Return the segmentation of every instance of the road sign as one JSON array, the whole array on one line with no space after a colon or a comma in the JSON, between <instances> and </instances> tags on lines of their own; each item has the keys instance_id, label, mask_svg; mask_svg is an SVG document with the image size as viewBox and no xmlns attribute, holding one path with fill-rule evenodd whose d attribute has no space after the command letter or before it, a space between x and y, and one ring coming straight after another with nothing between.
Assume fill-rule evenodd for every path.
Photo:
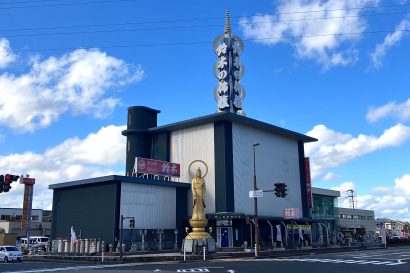
<instances>
[{"instance_id":1,"label":"road sign","mask_svg":"<svg viewBox=\"0 0 410 273\"><path fill-rule=\"evenodd\" d=\"M254 191L249 191L249 198L258 198L263 197L263 190L258 190Z\"/></svg>"}]
</instances>

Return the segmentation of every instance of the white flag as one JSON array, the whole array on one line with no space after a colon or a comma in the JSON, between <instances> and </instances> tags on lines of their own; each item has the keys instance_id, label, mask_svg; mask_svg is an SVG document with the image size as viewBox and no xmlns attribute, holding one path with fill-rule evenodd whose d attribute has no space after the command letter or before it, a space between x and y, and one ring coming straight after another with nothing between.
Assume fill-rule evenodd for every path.
<instances>
[{"instance_id":1,"label":"white flag","mask_svg":"<svg viewBox=\"0 0 410 273\"><path fill-rule=\"evenodd\" d=\"M299 239L303 241L303 235L302 230L300 226L298 226Z\"/></svg>"},{"instance_id":2,"label":"white flag","mask_svg":"<svg viewBox=\"0 0 410 273\"><path fill-rule=\"evenodd\" d=\"M277 231L277 236L276 241L282 242L281 227L280 225L276 225Z\"/></svg>"},{"instance_id":3,"label":"white flag","mask_svg":"<svg viewBox=\"0 0 410 273\"><path fill-rule=\"evenodd\" d=\"M73 228L73 226L71 226L71 243L74 244L77 242L77 238L75 232Z\"/></svg>"}]
</instances>

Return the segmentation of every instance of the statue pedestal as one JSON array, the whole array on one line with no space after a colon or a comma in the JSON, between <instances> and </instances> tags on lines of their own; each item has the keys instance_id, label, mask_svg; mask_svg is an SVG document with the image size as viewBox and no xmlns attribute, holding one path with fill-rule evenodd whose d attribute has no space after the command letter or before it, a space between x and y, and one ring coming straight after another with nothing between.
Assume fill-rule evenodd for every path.
<instances>
[{"instance_id":1,"label":"statue pedestal","mask_svg":"<svg viewBox=\"0 0 410 273\"><path fill-rule=\"evenodd\" d=\"M185 249L185 253L188 253L196 255L203 254L204 248L205 246L205 251L208 253L212 253L216 252L216 246L215 241L213 238L203 239L191 239L187 236L183 241L182 248L182 253L183 253Z\"/></svg>"},{"instance_id":2,"label":"statue pedestal","mask_svg":"<svg viewBox=\"0 0 410 273\"><path fill-rule=\"evenodd\" d=\"M192 228L192 232L189 233L185 238L183 242L182 248L182 252L185 250L186 253L199 254L204 252L204 246L207 253L211 253L216 252L215 241L205 229L208 223L208 219L204 219L198 220L190 219L189 222Z\"/></svg>"}]
</instances>

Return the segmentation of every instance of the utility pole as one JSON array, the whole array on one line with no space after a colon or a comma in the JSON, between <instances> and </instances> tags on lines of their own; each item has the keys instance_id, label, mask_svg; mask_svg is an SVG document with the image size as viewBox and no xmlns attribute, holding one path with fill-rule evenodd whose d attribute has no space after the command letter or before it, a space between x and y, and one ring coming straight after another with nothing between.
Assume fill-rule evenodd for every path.
<instances>
[{"instance_id":1,"label":"utility pole","mask_svg":"<svg viewBox=\"0 0 410 273\"><path fill-rule=\"evenodd\" d=\"M259 231L258 216L258 212L257 197L254 197L254 204L255 224L255 257L258 257L259 255ZM258 143L254 143L253 146L253 181L254 191L257 191L256 171L255 148L261 144Z\"/></svg>"},{"instance_id":2,"label":"utility pole","mask_svg":"<svg viewBox=\"0 0 410 273\"><path fill-rule=\"evenodd\" d=\"M355 198L354 191L353 189L350 189L346 191L351 193L351 195L348 195L347 198L351 198L351 200L352 208L355 209ZM357 208L357 205L356 206Z\"/></svg>"}]
</instances>

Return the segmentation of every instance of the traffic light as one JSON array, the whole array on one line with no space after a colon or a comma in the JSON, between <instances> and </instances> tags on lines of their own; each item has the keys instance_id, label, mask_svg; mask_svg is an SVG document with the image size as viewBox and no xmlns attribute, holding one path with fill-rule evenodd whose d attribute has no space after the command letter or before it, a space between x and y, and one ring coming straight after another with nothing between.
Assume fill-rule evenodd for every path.
<instances>
[{"instance_id":1,"label":"traffic light","mask_svg":"<svg viewBox=\"0 0 410 273\"><path fill-rule=\"evenodd\" d=\"M130 228L133 229L135 228L135 219L130 219L129 224Z\"/></svg>"},{"instance_id":2,"label":"traffic light","mask_svg":"<svg viewBox=\"0 0 410 273\"><path fill-rule=\"evenodd\" d=\"M275 185L275 195L278 197L285 198L287 194L286 191L287 193L287 185L284 183L277 183L273 184Z\"/></svg>"},{"instance_id":3,"label":"traffic light","mask_svg":"<svg viewBox=\"0 0 410 273\"><path fill-rule=\"evenodd\" d=\"M11 183L18 180L19 176L15 175L6 174L4 177L3 191L6 192L8 192L11 188Z\"/></svg>"},{"instance_id":4,"label":"traffic light","mask_svg":"<svg viewBox=\"0 0 410 273\"><path fill-rule=\"evenodd\" d=\"M3 191L4 183L4 175L0 175L0 193L4 192Z\"/></svg>"}]
</instances>

